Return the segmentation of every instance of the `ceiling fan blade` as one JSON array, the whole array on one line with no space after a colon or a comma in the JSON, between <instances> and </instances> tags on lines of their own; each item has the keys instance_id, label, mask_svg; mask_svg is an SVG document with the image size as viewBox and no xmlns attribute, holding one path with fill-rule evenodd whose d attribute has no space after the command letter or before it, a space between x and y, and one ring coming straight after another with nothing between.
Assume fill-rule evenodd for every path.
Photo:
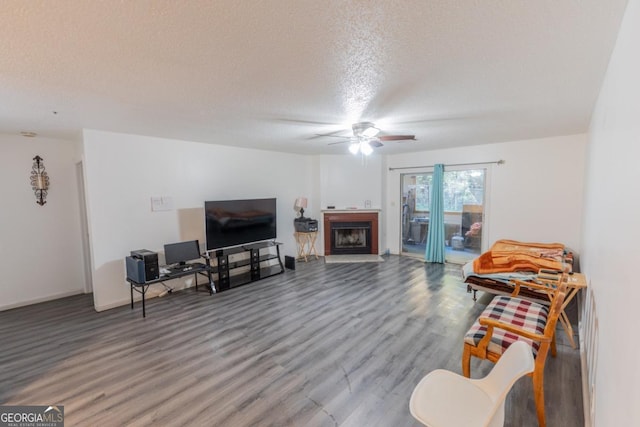
<instances>
[{"instance_id":1,"label":"ceiling fan blade","mask_svg":"<svg viewBox=\"0 0 640 427\"><path fill-rule=\"evenodd\" d=\"M315 136L307 139L314 139L320 137L330 137L335 138L350 139L354 137L352 136L347 136L339 135L335 135L335 133L339 133L344 131L345 130L340 130L342 131L338 131L324 134L315 134Z\"/></svg>"},{"instance_id":2,"label":"ceiling fan blade","mask_svg":"<svg viewBox=\"0 0 640 427\"><path fill-rule=\"evenodd\" d=\"M380 141L374 140L372 141L370 141L369 144L370 146L375 148L382 147L383 145Z\"/></svg>"},{"instance_id":3,"label":"ceiling fan blade","mask_svg":"<svg viewBox=\"0 0 640 427\"><path fill-rule=\"evenodd\" d=\"M330 137L345 138L349 138L352 136L348 135L349 136L337 135L348 131L348 129L341 129L335 131L319 134L321 133L318 133L313 136L306 138L309 140L315 139L323 137Z\"/></svg>"},{"instance_id":4,"label":"ceiling fan blade","mask_svg":"<svg viewBox=\"0 0 640 427\"><path fill-rule=\"evenodd\" d=\"M340 144L348 142L347 140L342 140L344 141L339 141L326 144L328 145L333 145Z\"/></svg>"},{"instance_id":5,"label":"ceiling fan blade","mask_svg":"<svg viewBox=\"0 0 640 427\"><path fill-rule=\"evenodd\" d=\"M412 140L416 140L415 135L382 135L377 138L381 141L393 141Z\"/></svg>"},{"instance_id":6,"label":"ceiling fan blade","mask_svg":"<svg viewBox=\"0 0 640 427\"><path fill-rule=\"evenodd\" d=\"M278 118L274 119L275 121L287 123L294 123L306 125L329 125L333 126L340 125L339 123L332 122L320 121L300 119Z\"/></svg>"}]
</instances>

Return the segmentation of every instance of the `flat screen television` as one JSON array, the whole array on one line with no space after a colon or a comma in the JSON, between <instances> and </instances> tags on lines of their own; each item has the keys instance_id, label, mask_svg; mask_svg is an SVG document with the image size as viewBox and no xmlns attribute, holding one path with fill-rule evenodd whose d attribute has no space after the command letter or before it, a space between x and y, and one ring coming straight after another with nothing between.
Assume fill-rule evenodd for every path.
<instances>
[{"instance_id":1,"label":"flat screen television","mask_svg":"<svg viewBox=\"0 0 640 427\"><path fill-rule=\"evenodd\" d=\"M200 249L198 240L191 240L193 241L188 241L169 244L164 244L165 260L167 265L176 264L184 265L188 261L195 260L201 258Z\"/></svg>"},{"instance_id":2,"label":"flat screen television","mask_svg":"<svg viewBox=\"0 0 640 427\"><path fill-rule=\"evenodd\" d=\"M276 239L276 198L267 198L265 199L227 200L217 201L205 201L205 220L206 250L212 250L242 245L248 243Z\"/></svg>"}]
</instances>

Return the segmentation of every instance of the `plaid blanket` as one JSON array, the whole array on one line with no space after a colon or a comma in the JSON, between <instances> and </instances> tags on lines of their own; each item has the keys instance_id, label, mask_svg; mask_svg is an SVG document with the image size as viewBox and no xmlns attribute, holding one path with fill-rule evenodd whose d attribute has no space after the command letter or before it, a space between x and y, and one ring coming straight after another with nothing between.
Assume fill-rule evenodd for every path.
<instances>
[{"instance_id":1,"label":"plaid blanket","mask_svg":"<svg viewBox=\"0 0 640 427\"><path fill-rule=\"evenodd\" d=\"M519 327L532 333L543 334L548 316L548 307L531 301L505 296L495 296L480 316L490 318ZM527 342L532 347L534 358L539 350L539 343L495 327L488 348L490 352L501 354L513 343L519 340ZM465 336L464 341L475 346L486 334L487 330L477 319Z\"/></svg>"}]
</instances>

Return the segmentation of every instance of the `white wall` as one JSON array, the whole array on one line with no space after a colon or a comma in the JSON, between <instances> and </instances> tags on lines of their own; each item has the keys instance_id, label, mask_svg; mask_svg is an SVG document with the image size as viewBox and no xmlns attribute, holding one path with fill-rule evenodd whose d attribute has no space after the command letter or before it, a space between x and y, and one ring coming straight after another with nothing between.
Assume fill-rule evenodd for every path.
<instances>
[{"instance_id":1,"label":"white wall","mask_svg":"<svg viewBox=\"0 0 640 427\"><path fill-rule=\"evenodd\" d=\"M278 201L278 240L284 243L282 254L295 255L296 251L293 235L294 199L301 194L309 197L311 211L318 208L312 203L318 197L314 192L312 182L313 163L311 157L208 144L89 130L84 130L87 196L94 271L93 276L94 301L97 311L129 303L129 290L125 279L124 258L134 249L162 250L165 243L198 238L204 245L203 206L205 200L215 200L276 197ZM173 198L174 210L151 212L151 196L168 196Z\"/></svg>"},{"instance_id":2,"label":"white wall","mask_svg":"<svg viewBox=\"0 0 640 427\"><path fill-rule=\"evenodd\" d=\"M483 229L486 244L490 244L499 239L510 239L541 242L560 242L579 253L581 241L580 233L585 154L587 137L583 135L568 136L493 144L390 156L387 161L387 189L388 197L386 201L386 244L392 253L398 253L400 246L400 174L407 170L388 171L392 168L429 165L437 164L481 163L502 160L506 162L502 165L489 165L485 207L486 223Z\"/></svg>"},{"instance_id":3,"label":"white wall","mask_svg":"<svg viewBox=\"0 0 640 427\"><path fill-rule=\"evenodd\" d=\"M2 197L0 212L0 258L4 267L0 284L0 310L84 292L85 285L81 244L80 213L75 163L80 160L79 143L42 138L28 138L17 136L0 135L0 193ZM37 154L44 159L45 168L50 178L50 190L44 206L37 205L30 183L30 174L34 158Z\"/></svg>"},{"instance_id":4,"label":"white wall","mask_svg":"<svg viewBox=\"0 0 640 427\"><path fill-rule=\"evenodd\" d=\"M630 0L592 119L588 155L584 215L582 267L590 281L589 285L594 296L599 324L597 363L595 379L595 426L640 426L640 367L638 363L640 352L640 341L636 338L640 290L635 263L640 259L640 230L638 226L640 169L637 162L640 157L640 57L637 50L640 37L640 0Z\"/></svg>"},{"instance_id":5,"label":"white wall","mask_svg":"<svg viewBox=\"0 0 640 427\"><path fill-rule=\"evenodd\" d=\"M328 206L333 206L337 209L355 208L360 209L381 209L383 204L383 165L386 159L375 152L369 156L347 154L343 155L326 155L316 156L318 166L317 170L318 176L318 188L320 192L319 203L320 210L326 210ZM322 226L323 215L318 211L314 218L320 222L320 232L317 239L316 248L319 254L324 254L324 230ZM384 223L380 222L379 231L381 237L384 231ZM365 207L367 200L371 203L370 207ZM379 218L384 218L382 211Z\"/></svg>"},{"instance_id":6,"label":"white wall","mask_svg":"<svg viewBox=\"0 0 640 427\"><path fill-rule=\"evenodd\" d=\"M354 208L365 209L365 200L371 201L371 209L380 209L382 205L382 157L374 153L367 157L349 154L341 155L328 155L320 156L320 209L327 209L327 206L332 205L337 209Z\"/></svg>"}]
</instances>

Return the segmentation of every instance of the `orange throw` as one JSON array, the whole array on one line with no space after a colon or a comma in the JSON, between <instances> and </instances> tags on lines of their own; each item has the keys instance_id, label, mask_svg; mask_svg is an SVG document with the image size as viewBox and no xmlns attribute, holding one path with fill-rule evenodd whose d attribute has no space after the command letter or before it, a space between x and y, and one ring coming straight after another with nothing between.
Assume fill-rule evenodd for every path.
<instances>
[{"instance_id":1,"label":"orange throw","mask_svg":"<svg viewBox=\"0 0 640 427\"><path fill-rule=\"evenodd\" d=\"M544 243L522 242L511 240L497 240L488 252L482 254L473 261L473 271L478 274L489 274L503 272L530 271L536 273L540 268L562 271L568 267L563 263L564 249L564 245L559 243Z\"/></svg>"}]
</instances>

